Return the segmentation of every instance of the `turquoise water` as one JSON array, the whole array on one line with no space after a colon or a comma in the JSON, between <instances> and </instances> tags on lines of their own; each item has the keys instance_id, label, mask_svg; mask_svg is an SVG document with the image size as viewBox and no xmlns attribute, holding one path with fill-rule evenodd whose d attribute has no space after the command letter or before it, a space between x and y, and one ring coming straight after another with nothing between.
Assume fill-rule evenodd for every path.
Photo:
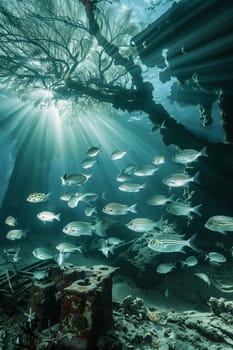
<instances>
[{"instance_id":1,"label":"turquoise water","mask_svg":"<svg viewBox=\"0 0 233 350\"><path fill-rule=\"evenodd\" d=\"M219 102L221 88L212 89L192 75L184 82L179 81L179 74L174 71L165 82L160 76L175 62L169 56L174 44L164 41L160 49L165 66L150 66L143 58L139 47L131 45L133 38L143 31L163 14L171 8L173 1L152 2L148 1L122 1L100 5L96 15L101 34L112 46L110 52L98 34L89 33L87 12L83 6L70 3L70 7L61 1L50 13L34 4L37 21L43 23L38 32L42 45L31 28L28 35L24 32L26 43L20 43L19 28L15 27L20 45L12 48L10 40L6 45L2 40L0 46L2 54L8 55L7 70L0 69L3 80L1 84L0 111L1 186L0 191L1 213L1 250L20 247L18 265L22 266L38 261L33 252L37 247L49 249L54 260L58 261L57 244L65 241L81 247L83 253L65 255L64 263L71 261L77 263L85 257L90 264L97 259L106 264L118 264L120 253L125 260L123 271L127 273L127 259L136 239L143 237L146 245L140 253L140 247L132 260L138 270L142 265L155 284L167 274L183 271L184 267L180 261L194 255L197 259L197 266L186 266L191 272L208 274L208 264L231 264L231 228L219 233L216 227L212 230L204 225L210 217L218 215L232 218L232 176L231 143L226 143ZM186 241L197 232L193 245L184 247L178 241L172 247L154 252L147 244L159 233L181 234ZM79 226L73 234L64 234L64 227L73 221L86 222L91 226L91 233L87 234L87 227L81 234L77 233ZM176 173L187 175L190 179L187 184L167 185L164 179ZM187 159L183 162L174 162L174 157L183 149L201 152L196 159ZM205 124L200 117L201 103L209 98L212 123ZM62 185L62 180L76 174L86 177L85 181ZM171 199L164 204L148 203L149 197L159 194ZM176 97L173 88L178 86L184 89L196 83L188 98L184 93ZM207 260L206 255L210 252L216 252L224 256L228 262ZM139 185L139 189L134 191L118 189L124 182ZM156 269L162 263L174 263L173 268L159 273ZM34 193L48 196L33 203L26 199ZM166 116L164 126L155 109L159 104ZM214 46L213 38L210 47L201 46L193 53L197 56ZM13 239L6 236L10 230L27 231L25 235L13 235ZM142 218L139 228L130 229L130 221ZM151 90L151 98L142 102L147 85ZM138 66L141 83L134 82L134 71ZM5 223L8 216L13 216L17 221L14 225ZM111 54L118 47L123 64L119 64L116 52ZM49 213L45 220L40 220L39 214L44 211ZM25 14L19 3L19 18L23 19ZM75 28L73 22L76 12L80 16ZM107 214L103 209L109 204L113 212ZM98 154L89 155L92 147L98 148ZM208 56L205 64L201 63L202 70L208 69ZM14 2L9 4L9 12L14 13ZM162 162L158 165L154 159L162 155ZM150 42L146 36L143 44L146 49ZM186 205L181 209L173 208L177 203ZM66 16L61 20L51 20L55 16ZM117 177L122 174L129 176L120 181ZM114 158L113 152L126 152ZM78 202L74 206L68 201L72 198ZM168 203L173 203L172 213L168 207ZM111 237L122 241L112 243ZM94 200L90 199L91 194L97 194ZM171 121L177 122L174 130ZM1 21L7 21L2 13ZM193 208L201 204L197 212ZM30 25L38 26L28 19ZM66 194L69 200L61 199ZM222 225L233 225L223 221ZM216 48L220 44L217 37ZM202 100L195 94L197 90ZM180 49L185 49L180 42ZM185 61L185 54L180 59ZM196 173L198 178L193 180ZM129 209L133 205L135 210Z\"/></svg>"}]
</instances>

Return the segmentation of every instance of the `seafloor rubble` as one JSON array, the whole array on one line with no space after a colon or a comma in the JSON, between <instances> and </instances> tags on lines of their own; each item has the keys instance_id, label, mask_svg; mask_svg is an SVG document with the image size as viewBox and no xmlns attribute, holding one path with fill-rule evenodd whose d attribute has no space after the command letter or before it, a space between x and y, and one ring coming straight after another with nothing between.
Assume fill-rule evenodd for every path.
<instances>
[{"instance_id":1,"label":"seafloor rubble","mask_svg":"<svg viewBox=\"0 0 233 350\"><path fill-rule=\"evenodd\" d=\"M91 267L67 265L65 270L61 270L51 262L40 262L14 273L6 273L0 276L0 291L1 295L0 304L0 350L30 349L39 350L66 350L151 350L155 349L162 350L229 350L233 348L233 301L228 301L223 298L210 297L208 302L209 312L203 312L194 310L179 312L175 310L161 310L146 304L142 298L129 295L119 302L112 302L112 275L116 272L116 268L100 265Z\"/></svg>"},{"instance_id":2,"label":"seafloor rubble","mask_svg":"<svg viewBox=\"0 0 233 350\"><path fill-rule=\"evenodd\" d=\"M229 350L233 348L233 302L224 300L223 298L218 299L214 298L210 298L208 304L211 312L186 311L179 313L174 311L158 310L149 307L145 305L143 299L139 298L133 299L129 294L122 302L115 304L113 314L115 322L113 326L99 342L99 350L151 350L155 349L162 350Z\"/></svg>"}]
</instances>

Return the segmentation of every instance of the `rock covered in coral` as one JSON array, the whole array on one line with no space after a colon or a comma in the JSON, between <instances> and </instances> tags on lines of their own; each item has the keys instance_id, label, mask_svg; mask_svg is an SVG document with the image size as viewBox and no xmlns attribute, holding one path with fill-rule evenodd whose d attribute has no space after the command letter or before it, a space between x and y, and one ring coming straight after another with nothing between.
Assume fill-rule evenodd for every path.
<instances>
[{"instance_id":1,"label":"rock covered in coral","mask_svg":"<svg viewBox=\"0 0 233 350\"><path fill-rule=\"evenodd\" d=\"M146 306L141 298L133 298L130 294L121 302L114 305L114 326L99 343L99 350L154 350L152 349L164 350L232 350L233 344L233 324L231 310L226 312L228 305L233 303L222 299L210 298L209 305L221 304L221 308L224 312L218 315L213 312L209 312L187 311L180 313L173 311L163 311L152 308ZM226 313L231 316L226 318Z\"/></svg>"}]
</instances>

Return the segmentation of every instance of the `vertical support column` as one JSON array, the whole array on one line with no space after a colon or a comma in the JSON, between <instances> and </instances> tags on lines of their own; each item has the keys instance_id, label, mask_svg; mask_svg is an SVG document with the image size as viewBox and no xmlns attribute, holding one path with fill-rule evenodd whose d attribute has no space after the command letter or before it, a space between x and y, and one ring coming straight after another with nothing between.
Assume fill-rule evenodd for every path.
<instances>
[{"instance_id":1,"label":"vertical support column","mask_svg":"<svg viewBox=\"0 0 233 350\"><path fill-rule=\"evenodd\" d=\"M111 275L117 269L100 265L87 270L88 278L77 280L63 290L63 294L59 327L59 332L58 343L60 349L89 350L95 350L99 337L105 333L107 329L111 327L112 323L112 282Z\"/></svg>"}]
</instances>

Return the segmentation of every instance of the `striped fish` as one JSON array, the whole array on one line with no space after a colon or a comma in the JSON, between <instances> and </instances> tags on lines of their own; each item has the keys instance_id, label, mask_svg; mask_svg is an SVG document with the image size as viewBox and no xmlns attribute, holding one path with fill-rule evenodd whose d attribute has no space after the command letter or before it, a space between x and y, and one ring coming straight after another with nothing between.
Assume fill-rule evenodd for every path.
<instances>
[{"instance_id":1,"label":"striped fish","mask_svg":"<svg viewBox=\"0 0 233 350\"><path fill-rule=\"evenodd\" d=\"M208 219L204 226L205 226L205 228L209 229L209 230L218 232L222 234L224 234L227 232L233 232L233 217L220 215L215 215L217 216L212 216L212 217Z\"/></svg>"},{"instance_id":2,"label":"striped fish","mask_svg":"<svg viewBox=\"0 0 233 350\"><path fill-rule=\"evenodd\" d=\"M148 247L153 250L157 252L169 253L170 252L182 252L184 253L183 247L187 246L193 249L194 250L196 250L192 243L195 238L197 234L195 233L192 237L186 240L183 239L184 235L166 234L160 234L155 237L157 238L152 238L148 243Z\"/></svg>"}]
</instances>

